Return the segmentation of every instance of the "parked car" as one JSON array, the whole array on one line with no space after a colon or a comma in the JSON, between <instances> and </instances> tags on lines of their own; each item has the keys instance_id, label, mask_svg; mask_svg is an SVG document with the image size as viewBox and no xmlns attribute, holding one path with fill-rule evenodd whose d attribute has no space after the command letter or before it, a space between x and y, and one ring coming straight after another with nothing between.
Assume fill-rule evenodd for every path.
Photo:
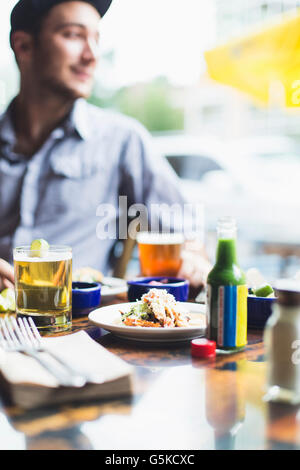
<instances>
[{"instance_id":1,"label":"parked car","mask_svg":"<svg viewBox=\"0 0 300 470\"><path fill-rule=\"evenodd\" d=\"M300 149L293 140L284 136L273 136L261 137L231 141L221 141L213 137L204 139L184 135L176 136L154 136L154 143L156 150L168 160L180 178L183 190L187 198L194 202L203 202L205 207L205 224L207 230L214 230L219 216L226 215L233 215L237 220L240 235L243 239L258 242L270 242L300 244Z\"/></svg>"}]
</instances>

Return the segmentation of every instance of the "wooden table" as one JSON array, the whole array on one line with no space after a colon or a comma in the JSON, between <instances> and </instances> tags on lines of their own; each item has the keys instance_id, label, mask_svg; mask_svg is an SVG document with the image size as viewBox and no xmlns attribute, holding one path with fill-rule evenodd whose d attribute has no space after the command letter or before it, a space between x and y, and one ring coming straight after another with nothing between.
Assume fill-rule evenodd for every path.
<instances>
[{"instance_id":1,"label":"wooden table","mask_svg":"<svg viewBox=\"0 0 300 470\"><path fill-rule=\"evenodd\" d=\"M189 344L163 345L140 344L119 339L110 334L102 334L98 341L109 350L136 367L135 396L127 399L63 406L56 408L24 412L20 409L0 407L0 449L102 449L106 450L175 449L300 449L300 415L298 408L285 405L269 404L263 401L265 373L264 350L260 331L250 331L248 335L249 343L245 351L208 360L192 359ZM102 333L84 318L73 322L73 330L86 329L94 337Z\"/></svg>"}]
</instances>

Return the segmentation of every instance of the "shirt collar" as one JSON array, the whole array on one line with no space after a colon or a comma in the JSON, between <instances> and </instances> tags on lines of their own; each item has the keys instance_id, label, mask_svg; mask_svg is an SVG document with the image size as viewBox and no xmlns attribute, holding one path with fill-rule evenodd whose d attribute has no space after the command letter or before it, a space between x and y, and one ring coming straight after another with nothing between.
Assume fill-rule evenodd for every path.
<instances>
[{"instance_id":1,"label":"shirt collar","mask_svg":"<svg viewBox=\"0 0 300 470\"><path fill-rule=\"evenodd\" d=\"M2 115L0 118L0 140L5 143L13 145L15 144L16 137L11 115L13 103L12 101L6 110Z\"/></svg>"},{"instance_id":2,"label":"shirt collar","mask_svg":"<svg viewBox=\"0 0 300 470\"><path fill-rule=\"evenodd\" d=\"M88 105L85 100L80 98L80 99L76 100L74 104L70 114L65 123L68 129L68 130L72 130L76 131L79 136L84 140L88 140L91 136L91 127L89 126Z\"/></svg>"},{"instance_id":3,"label":"shirt collar","mask_svg":"<svg viewBox=\"0 0 300 470\"><path fill-rule=\"evenodd\" d=\"M76 132L83 140L87 140L91 135L88 117L88 106L84 98L76 100L70 113L66 120L62 123L61 127L56 128L53 132L53 135L61 136L61 130L72 132ZM16 139L14 127L12 121L12 110L14 99L0 118L0 140L14 147Z\"/></svg>"}]
</instances>

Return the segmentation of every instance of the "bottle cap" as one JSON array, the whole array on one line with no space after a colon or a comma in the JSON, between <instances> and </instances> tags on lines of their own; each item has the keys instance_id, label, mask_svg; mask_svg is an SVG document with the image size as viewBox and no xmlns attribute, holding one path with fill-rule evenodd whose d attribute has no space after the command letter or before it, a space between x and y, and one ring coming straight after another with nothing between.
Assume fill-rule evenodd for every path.
<instances>
[{"instance_id":1,"label":"bottle cap","mask_svg":"<svg viewBox=\"0 0 300 470\"><path fill-rule=\"evenodd\" d=\"M216 342L201 338L202 339L195 339L191 341L191 353L193 357L204 358L208 358L215 357L216 353Z\"/></svg>"}]
</instances>

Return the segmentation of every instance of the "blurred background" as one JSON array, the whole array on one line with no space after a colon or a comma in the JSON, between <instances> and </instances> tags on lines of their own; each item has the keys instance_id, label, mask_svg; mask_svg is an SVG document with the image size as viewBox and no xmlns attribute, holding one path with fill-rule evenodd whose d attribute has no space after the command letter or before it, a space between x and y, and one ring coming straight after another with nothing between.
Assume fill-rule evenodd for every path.
<instances>
[{"instance_id":1,"label":"blurred background","mask_svg":"<svg viewBox=\"0 0 300 470\"><path fill-rule=\"evenodd\" d=\"M101 24L101 59L97 73L97 81L90 101L96 105L114 109L139 119L152 134L157 150L167 158L181 179L182 188L190 198L205 205L206 244L210 257L215 258L215 232L217 217L224 215L236 216L239 230L239 262L245 270L251 267L259 268L270 282L280 276L293 275L300 267L300 12L300 1L290 0L154 0L113 0L112 6ZM1 3L0 30L0 106L2 111L18 89L18 74L9 45L9 16L16 0L7 0Z\"/></svg>"}]
</instances>

